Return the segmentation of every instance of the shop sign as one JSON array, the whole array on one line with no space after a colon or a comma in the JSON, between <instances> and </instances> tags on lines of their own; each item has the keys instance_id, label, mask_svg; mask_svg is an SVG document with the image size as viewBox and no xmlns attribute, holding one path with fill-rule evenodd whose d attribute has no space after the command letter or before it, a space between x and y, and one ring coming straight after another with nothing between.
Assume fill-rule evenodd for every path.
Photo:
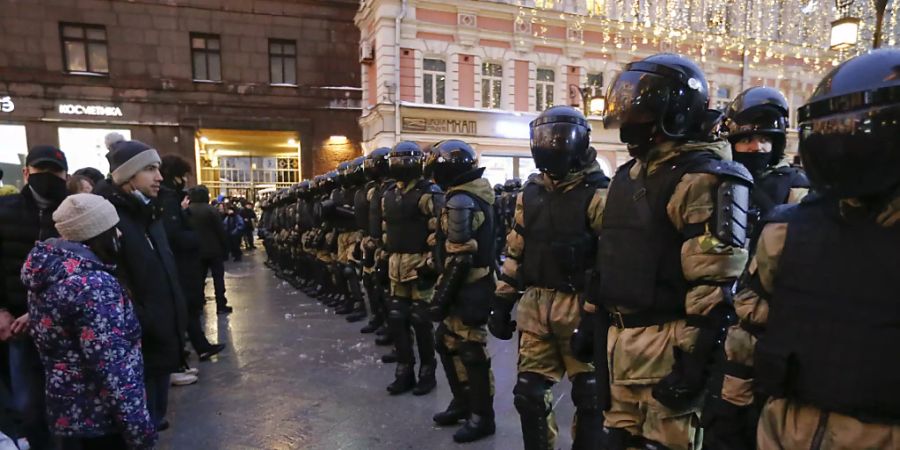
<instances>
[{"instance_id":1,"label":"shop sign","mask_svg":"<svg viewBox=\"0 0 900 450\"><path fill-rule=\"evenodd\" d=\"M403 117L402 127L404 131L411 132L429 133L473 136L477 135L477 121L473 120L445 119L413 118Z\"/></svg>"},{"instance_id":2,"label":"shop sign","mask_svg":"<svg viewBox=\"0 0 900 450\"><path fill-rule=\"evenodd\" d=\"M109 105L94 105L72 104L58 104L58 110L59 114L70 115L84 115L99 116L120 117L124 115L120 107Z\"/></svg>"},{"instance_id":3,"label":"shop sign","mask_svg":"<svg viewBox=\"0 0 900 450\"><path fill-rule=\"evenodd\" d=\"M9 113L15 111L15 105L10 96L2 96L0 99L0 112Z\"/></svg>"}]
</instances>

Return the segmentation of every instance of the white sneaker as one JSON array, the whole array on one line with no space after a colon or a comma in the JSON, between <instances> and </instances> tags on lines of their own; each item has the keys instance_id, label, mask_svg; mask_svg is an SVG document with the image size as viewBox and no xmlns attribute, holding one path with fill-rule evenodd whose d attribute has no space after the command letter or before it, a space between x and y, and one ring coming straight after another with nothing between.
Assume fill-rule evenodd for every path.
<instances>
[{"instance_id":1,"label":"white sneaker","mask_svg":"<svg viewBox=\"0 0 900 450\"><path fill-rule=\"evenodd\" d=\"M196 376L199 374L199 369L195 367L192 367L187 369L182 372L183 373Z\"/></svg>"},{"instance_id":2,"label":"white sneaker","mask_svg":"<svg viewBox=\"0 0 900 450\"><path fill-rule=\"evenodd\" d=\"M177 386L181 386L193 384L198 381L198 377L195 375L184 373L172 373L170 376L170 381L172 385Z\"/></svg>"}]
</instances>

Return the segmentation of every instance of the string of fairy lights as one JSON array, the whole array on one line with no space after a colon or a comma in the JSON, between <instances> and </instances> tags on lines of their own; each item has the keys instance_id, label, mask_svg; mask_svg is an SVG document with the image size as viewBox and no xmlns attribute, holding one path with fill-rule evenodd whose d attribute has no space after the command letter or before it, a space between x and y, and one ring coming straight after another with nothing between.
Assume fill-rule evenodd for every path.
<instances>
[{"instance_id":1,"label":"string of fairy lights","mask_svg":"<svg viewBox=\"0 0 900 450\"><path fill-rule=\"evenodd\" d=\"M583 31L588 30L601 33L602 41L599 51L605 53L622 49L634 51L641 46L674 50L704 62L709 59L742 68L745 60L751 70L762 65L774 70L780 80L791 66L803 65L804 70L820 74L842 61L871 48L876 19L872 0L840 0L841 10L833 0L521 0L513 0L518 7L517 25L528 25L534 37L546 40L550 27L563 25L576 32L568 36L585 44ZM831 22L837 18L849 16L861 19L858 42L855 47L839 51L829 50ZM890 0L885 11L882 34L883 46L894 47L900 40L900 0Z\"/></svg>"}]
</instances>

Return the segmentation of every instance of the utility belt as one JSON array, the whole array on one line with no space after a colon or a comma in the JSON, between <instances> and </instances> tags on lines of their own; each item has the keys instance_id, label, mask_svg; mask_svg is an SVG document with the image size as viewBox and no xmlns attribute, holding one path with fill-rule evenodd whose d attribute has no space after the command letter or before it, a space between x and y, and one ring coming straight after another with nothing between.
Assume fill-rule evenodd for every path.
<instances>
[{"instance_id":1,"label":"utility belt","mask_svg":"<svg viewBox=\"0 0 900 450\"><path fill-rule=\"evenodd\" d=\"M715 322L712 318L701 315L689 315L682 311L645 311L627 314L616 311L609 313L610 324L618 329L639 328L662 325L681 320L685 320L688 326L702 328L707 328L716 326Z\"/></svg>"}]
</instances>

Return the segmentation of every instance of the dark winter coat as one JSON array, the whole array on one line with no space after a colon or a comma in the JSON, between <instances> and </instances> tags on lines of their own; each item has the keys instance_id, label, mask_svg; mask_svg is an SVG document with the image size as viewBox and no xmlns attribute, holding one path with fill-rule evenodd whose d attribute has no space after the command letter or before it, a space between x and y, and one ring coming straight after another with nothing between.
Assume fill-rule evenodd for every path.
<instances>
[{"instance_id":1,"label":"dark winter coat","mask_svg":"<svg viewBox=\"0 0 900 450\"><path fill-rule=\"evenodd\" d=\"M122 234L122 247L120 273L132 294L142 330L143 350L145 369L152 374L172 372L180 370L182 359L183 339L186 329L187 314L174 258L158 208L151 204L147 205L133 195L111 185L107 185L99 193L115 206L120 219L118 227Z\"/></svg>"},{"instance_id":2,"label":"dark winter coat","mask_svg":"<svg viewBox=\"0 0 900 450\"><path fill-rule=\"evenodd\" d=\"M58 203L44 210L40 209L30 188L26 184L21 193L0 197L0 309L7 309L15 318L27 313L26 298L26 290L20 279L20 271L28 254L37 241L60 236L53 225L52 214Z\"/></svg>"},{"instance_id":3,"label":"dark winter coat","mask_svg":"<svg viewBox=\"0 0 900 450\"><path fill-rule=\"evenodd\" d=\"M245 231L253 231L255 222L257 220L257 216L253 208L242 208L238 213L243 220L245 225Z\"/></svg>"},{"instance_id":4,"label":"dark winter coat","mask_svg":"<svg viewBox=\"0 0 900 450\"><path fill-rule=\"evenodd\" d=\"M131 300L113 274L114 267L104 264L83 244L57 239L50 239L34 247L21 271L21 280L27 287L30 332L38 349L45 373L46 409L50 427L55 435L74 437L95 437L120 433L131 449L153 448L157 435L146 406L141 349L141 331Z\"/></svg>"},{"instance_id":5,"label":"dark winter coat","mask_svg":"<svg viewBox=\"0 0 900 450\"><path fill-rule=\"evenodd\" d=\"M244 227L245 225L243 220L237 213L232 215L226 215L223 222L225 229L226 233L230 236L234 237L239 236L244 232Z\"/></svg>"},{"instance_id":6,"label":"dark winter coat","mask_svg":"<svg viewBox=\"0 0 900 450\"><path fill-rule=\"evenodd\" d=\"M224 260L227 254L228 242L221 216L217 210L209 204L209 196L208 191L196 188L191 190L189 208L190 214L189 219L192 226L196 231L199 237L200 251L201 258L211 260Z\"/></svg>"},{"instance_id":7,"label":"dark winter coat","mask_svg":"<svg viewBox=\"0 0 900 450\"><path fill-rule=\"evenodd\" d=\"M162 219L171 249L174 255L180 281L187 307L191 309L201 309L205 301L205 295L203 289L205 278L200 258L200 240L198 234L191 225L189 219L190 211L181 209L181 202L186 195L186 192L178 190L163 183L158 194L158 202L162 210Z\"/></svg>"}]
</instances>

